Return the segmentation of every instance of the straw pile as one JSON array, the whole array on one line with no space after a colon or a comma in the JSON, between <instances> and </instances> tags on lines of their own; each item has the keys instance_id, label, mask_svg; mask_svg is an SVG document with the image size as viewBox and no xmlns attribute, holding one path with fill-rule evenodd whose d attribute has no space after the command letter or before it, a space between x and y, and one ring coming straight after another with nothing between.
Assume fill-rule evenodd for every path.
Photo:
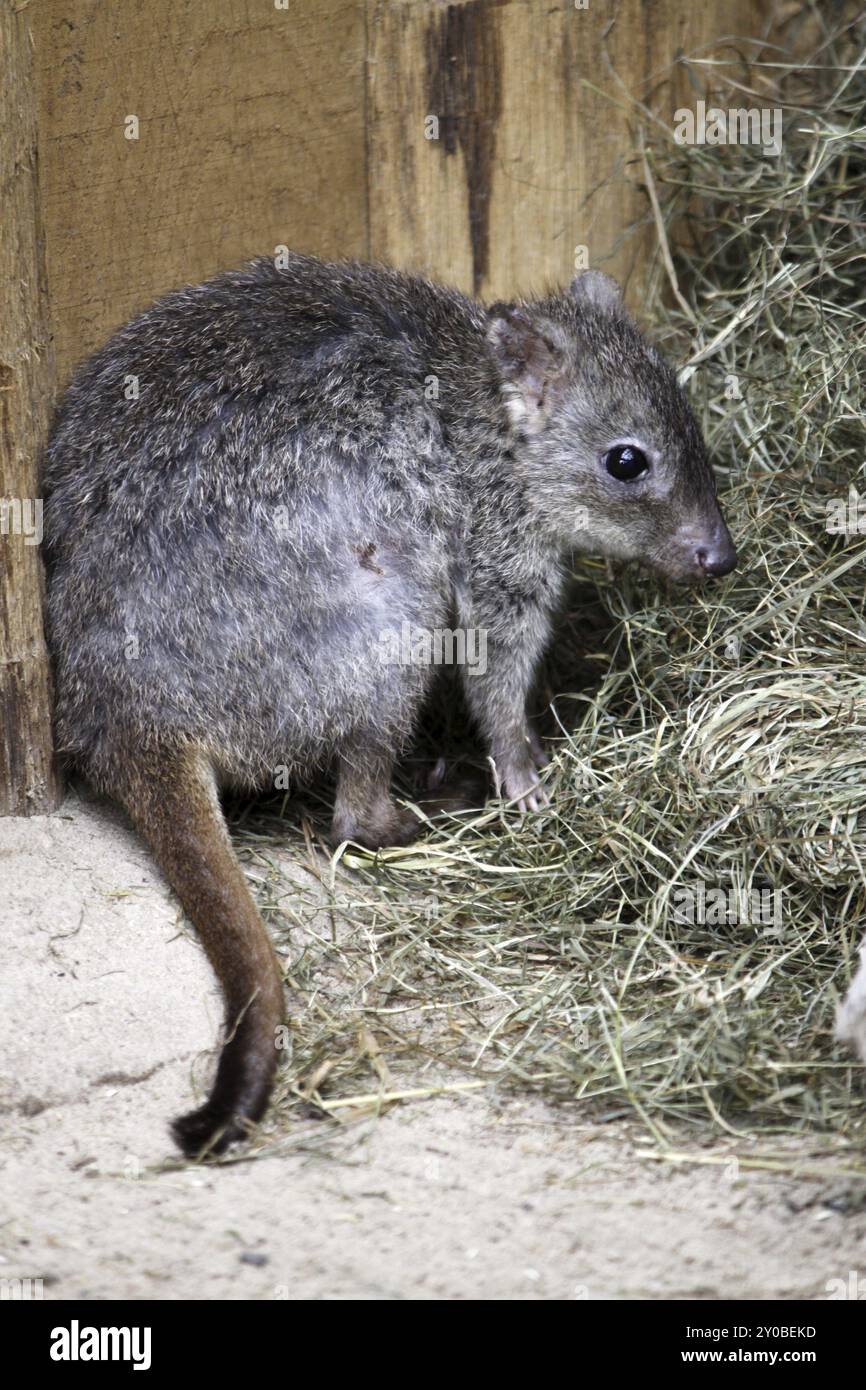
<instances>
[{"instance_id":1,"label":"straw pile","mask_svg":"<svg viewBox=\"0 0 866 1390\"><path fill-rule=\"evenodd\" d=\"M717 466L722 501L744 561L736 575L703 591L665 592L642 576L585 563L541 690L553 752L550 812L523 823L496 803L413 846L374 858L348 850L333 869L319 856L322 887L310 893L282 884L268 846L280 804L244 812L235 835L249 862L268 868L261 899L284 949L298 1004L280 1114L290 1121L302 1105L345 1116L351 1096L378 1098L447 1085L533 1091L592 1116L638 1115L661 1144L726 1131L753 1139L802 1131L821 1145L861 1152L866 1114L863 1069L833 1038L837 1007L850 982L866 920L866 444L864 437L864 187L866 183L866 35L861 22L820 38L811 65L788 65L778 50L747 66L692 63L689 70L705 97L710 77L720 105L783 108L782 153L768 157L759 145L679 146L665 126L641 120L635 166L648 192L659 247L649 300L657 341L680 363ZM339 912L315 916L322 894Z\"/></svg>"}]
</instances>

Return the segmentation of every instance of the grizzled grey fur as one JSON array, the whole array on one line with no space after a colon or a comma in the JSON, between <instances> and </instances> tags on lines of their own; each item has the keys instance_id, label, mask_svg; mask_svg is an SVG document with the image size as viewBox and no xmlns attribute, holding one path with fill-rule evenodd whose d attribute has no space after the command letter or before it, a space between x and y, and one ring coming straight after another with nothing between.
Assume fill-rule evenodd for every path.
<instances>
[{"instance_id":1,"label":"grizzled grey fur","mask_svg":"<svg viewBox=\"0 0 866 1390\"><path fill-rule=\"evenodd\" d=\"M526 720L526 699L563 588L564 558L571 549L641 562L679 581L727 571L735 557L720 514L705 445L675 375L627 317L613 281L589 271L562 294L490 308L443 287L395 270L293 255L284 269L266 260L165 297L122 329L79 370L60 407L44 468L49 638L55 664L57 745L97 786L135 811L143 791L178 750L193 751L203 787L268 785L277 767L300 771L336 756L340 771L333 835L376 845L405 838L410 828L389 791L393 757L409 734L434 672L430 668L384 664L377 655L383 630L462 627L487 631L487 670L465 676L467 699L505 795L532 809L539 798L538 756ZM623 442L639 446L653 463L647 476L618 482L604 468L605 452ZM181 882L184 857L168 846L161 856Z\"/></svg>"},{"instance_id":2,"label":"grizzled grey fur","mask_svg":"<svg viewBox=\"0 0 866 1390\"><path fill-rule=\"evenodd\" d=\"M51 643L56 660L58 745L109 791L117 760L128 760L137 740L191 739L207 747L221 776L251 786L270 781L277 765L301 768L336 751L352 758L375 746L387 757L408 734L432 672L374 661L380 632L403 622L443 629L452 621L489 631L489 671L466 680L467 694L508 796L522 795L536 779L528 758L525 699L562 588L564 555L570 548L643 561L674 578L690 577L694 545L720 525L711 470L692 412L672 373L625 315L613 290L592 273L575 281L571 291L524 307L544 338L535 343L457 292L391 270L294 256L286 270L266 260L165 298L120 331L77 375L60 410L44 473ZM597 464L601 451L622 438L647 442L661 458L649 482L614 482ZM129 377L138 382L137 400L124 393Z\"/></svg>"}]
</instances>

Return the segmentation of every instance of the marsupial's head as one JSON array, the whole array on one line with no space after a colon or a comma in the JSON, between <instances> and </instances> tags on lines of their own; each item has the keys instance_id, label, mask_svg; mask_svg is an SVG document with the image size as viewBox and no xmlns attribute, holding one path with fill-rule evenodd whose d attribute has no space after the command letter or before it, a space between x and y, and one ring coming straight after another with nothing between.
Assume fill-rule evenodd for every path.
<instances>
[{"instance_id":1,"label":"marsupial's head","mask_svg":"<svg viewBox=\"0 0 866 1390\"><path fill-rule=\"evenodd\" d=\"M636 560L672 580L689 582L730 573L738 557L718 504L714 479L704 441L685 394L670 367L644 337L624 309L617 283L597 271L580 274L566 291L541 300L494 305L489 311L488 337L512 431L514 465L529 488L535 518L557 534L563 546L617 559Z\"/></svg>"}]
</instances>

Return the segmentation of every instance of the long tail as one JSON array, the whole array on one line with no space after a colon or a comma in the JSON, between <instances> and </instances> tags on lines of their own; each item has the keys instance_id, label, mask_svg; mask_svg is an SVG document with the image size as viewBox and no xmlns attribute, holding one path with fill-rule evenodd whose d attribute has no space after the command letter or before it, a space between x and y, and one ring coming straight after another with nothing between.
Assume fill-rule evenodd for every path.
<instances>
[{"instance_id":1,"label":"long tail","mask_svg":"<svg viewBox=\"0 0 866 1390\"><path fill-rule=\"evenodd\" d=\"M225 1037L210 1098L201 1108L177 1119L171 1127L175 1138L186 1155L216 1154L247 1134L249 1127L263 1116L271 1092L277 1061L276 1030L285 1018L282 976L269 939L231 845L218 798L214 773L206 757L197 750L187 749L148 757L144 767L137 766L120 799L149 844L159 865L197 931L221 985L225 1002Z\"/></svg>"}]
</instances>

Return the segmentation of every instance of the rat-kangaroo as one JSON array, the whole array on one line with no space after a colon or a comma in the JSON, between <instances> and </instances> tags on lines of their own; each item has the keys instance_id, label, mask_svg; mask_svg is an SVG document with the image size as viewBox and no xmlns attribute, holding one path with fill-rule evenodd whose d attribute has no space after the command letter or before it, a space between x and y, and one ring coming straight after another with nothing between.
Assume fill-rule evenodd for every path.
<instances>
[{"instance_id":1,"label":"rat-kangaroo","mask_svg":"<svg viewBox=\"0 0 866 1390\"><path fill-rule=\"evenodd\" d=\"M418 277L388 269L294 255L280 269L267 260L168 295L127 325L79 369L59 408L44 467L49 642L55 663L57 748L102 792L121 802L145 838L200 936L225 993L225 1038L211 1095L201 1108L175 1122L174 1133L185 1153L217 1152L246 1133L267 1107L277 1060L274 1034L284 1015L282 974L226 832L218 791L273 785L276 769L300 772L336 759L338 783L331 835L373 848L407 840L419 822L391 798L391 771L435 672L429 665L384 659L383 635L404 628L479 630L486 638L486 664L465 670L465 695L505 796L532 811L540 798L537 747L526 721L527 696L563 587L566 555L575 550L643 562L671 579L688 580L727 573L736 562L700 431L675 376L625 313L616 284L597 272L584 272L563 293L490 307Z\"/></svg>"}]
</instances>

